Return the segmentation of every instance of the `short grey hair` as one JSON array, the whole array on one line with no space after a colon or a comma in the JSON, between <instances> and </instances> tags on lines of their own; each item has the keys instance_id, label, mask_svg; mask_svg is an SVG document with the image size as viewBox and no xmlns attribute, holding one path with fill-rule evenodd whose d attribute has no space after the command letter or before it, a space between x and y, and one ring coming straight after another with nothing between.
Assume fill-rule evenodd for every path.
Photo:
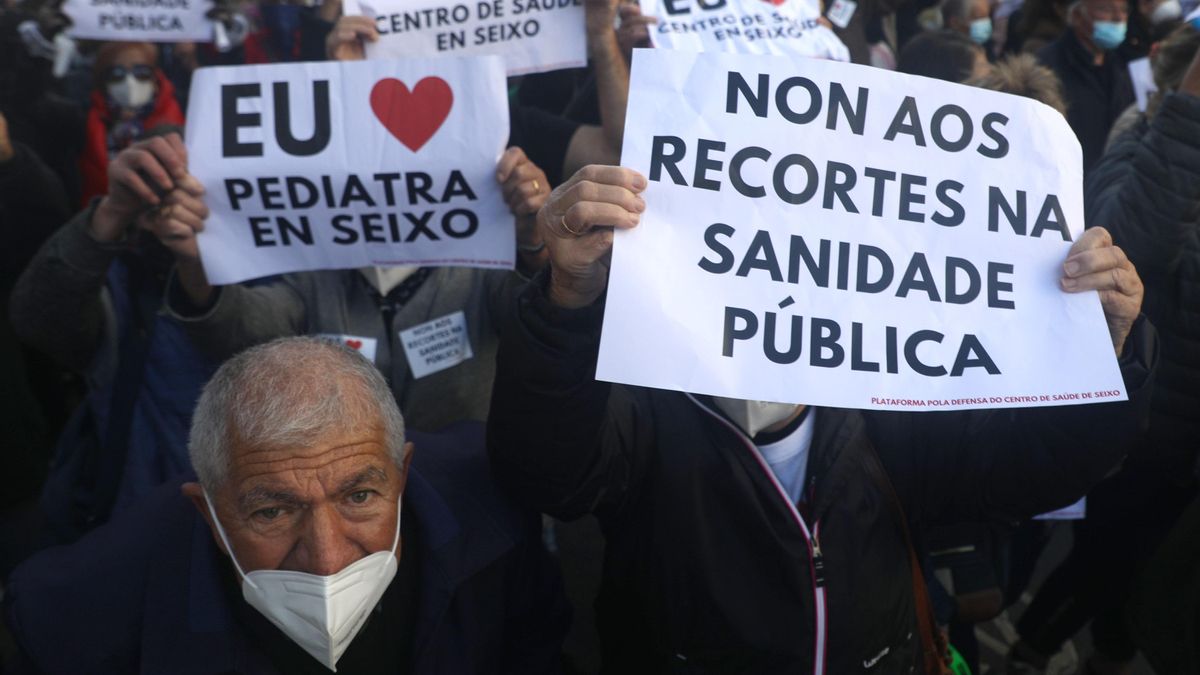
<instances>
[{"instance_id":1,"label":"short grey hair","mask_svg":"<svg viewBox=\"0 0 1200 675\"><path fill-rule=\"evenodd\" d=\"M211 493L221 486L228 476L233 445L264 448L303 447L331 433L382 426L389 454L398 468L404 465L405 424L390 388L376 367L359 353L333 341L311 337L287 337L247 349L225 362L205 387L194 412L188 445L191 462L202 486Z\"/></svg>"}]
</instances>

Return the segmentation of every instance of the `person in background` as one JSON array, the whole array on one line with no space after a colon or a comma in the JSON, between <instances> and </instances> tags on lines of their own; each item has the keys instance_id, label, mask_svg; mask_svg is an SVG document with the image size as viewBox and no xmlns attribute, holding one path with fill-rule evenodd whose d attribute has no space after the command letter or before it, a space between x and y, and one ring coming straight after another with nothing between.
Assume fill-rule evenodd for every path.
<instances>
[{"instance_id":1,"label":"person in background","mask_svg":"<svg viewBox=\"0 0 1200 675\"><path fill-rule=\"evenodd\" d=\"M196 199L204 190L182 163L169 161L186 153L178 132L139 140L116 155L108 169L106 193L57 230L23 271L11 296L10 314L14 331L24 343L45 353L66 368L84 374L88 394L59 439L56 460L42 498L53 540L70 541L108 518L111 513L127 507L158 484L189 470L185 439L193 407L215 365L197 352L179 324L159 311L173 258L151 233L184 211L180 198Z\"/></svg>"},{"instance_id":2,"label":"person in background","mask_svg":"<svg viewBox=\"0 0 1200 675\"><path fill-rule=\"evenodd\" d=\"M1070 8L1067 27L1058 39L1042 48L1037 55L1038 61L1055 72L1061 82L1067 106L1066 119L1078 138L1082 149L1085 178L1102 155L1109 130L1116 119L1135 98L1126 62L1114 52L1125 40L1128 14L1127 0L1077 0Z\"/></svg>"},{"instance_id":3,"label":"person in background","mask_svg":"<svg viewBox=\"0 0 1200 675\"><path fill-rule=\"evenodd\" d=\"M1160 371L1152 393L1149 430L1121 469L1089 494L1087 519L1077 522L1071 556L1049 577L1017 625L1020 638L1011 655L1012 673L1037 673L1064 640L1089 623L1095 649L1088 662L1089 672L1105 675L1131 673L1136 647L1127 626L1126 607L1134 578L1197 492L1197 462L1200 443L1200 259L1200 118L1200 39L1195 28L1187 24L1168 37L1158 48L1158 72L1184 70L1175 83L1165 80L1145 118L1116 141L1085 182L1085 213L1089 223L1102 217L1128 257L1142 273L1147 287L1145 313L1158 326L1162 339Z\"/></svg>"},{"instance_id":4,"label":"person in background","mask_svg":"<svg viewBox=\"0 0 1200 675\"><path fill-rule=\"evenodd\" d=\"M941 9L944 28L966 35L975 43L984 48L985 52L989 51L993 30L990 0L944 0Z\"/></svg>"},{"instance_id":5,"label":"person in background","mask_svg":"<svg viewBox=\"0 0 1200 675\"><path fill-rule=\"evenodd\" d=\"M607 672L853 673L935 672L940 658L909 530L928 523L1023 518L1073 502L1118 462L1142 424L1154 359L1153 328L1139 317L1141 286L1136 272L1100 228L1078 237L1064 262L1063 289L1100 289L1108 330L1131 396L1127 402L1088 406L914 414L836 409L696 395L687 392L608 384L594 378L614 230L635 228L646 208L646 177L622 167L589 166L554 191L537 218L550 255L550 266L526 287L516 303L518 327L503 335L487 432L493 473L504 488L527 505L566 520L595 513L606 532L604 581L596 603Z\"/></svg>"},{"instance_id":6,"label":"person in background","mask_svg":"<svg viewBox=\"0 0 1200 675\"><path fill-rule=\"evenodd\" d=\"M1061 34L1067 23L1068 9L1072 0L1026 0L1021 9L1013 17L1019 29L1013 32L1008 45L1010 51L1036 54L1043 47L1056 39Z\"/></svg>"},{"instance_id":7,"label":"person in background","mask_svg":"<svg viewBox=\"0 0 1200 675\"><path fill-rule=\"evenodd\" d=\"M86 206L91 200L106 193L109 183L107 174L110 160L159 125L182 126L184 117L174 95L174 87L158 68L158 50L154 44L142 42L109 42L101 45L96 53L93 70L94 84L86 125L86 142L79 161L82 180L82 206Z\"/></svg>"},{"instance_id":8,"label":"person in background","mask_svg":"<svg viewBox=\"0 0 1200 675\"><path fill-rule=\"evenodd\" d=\"M959 83L983 76L991 69L983 47L961 32L944 29L924 33L914 38L901 50L896 71Z\"/></svg>"},{"instance_id":9,"label":"person in background","mask_svg":"<svg viewBox=\"0 0 1200 675\"><path fill-rule=\"evenodd\" d=\"M1135 127L1145 116L1151 116L1161 103L1163 95L1158 92L1168 92L1176 90L1191 62L1191 56L1200 44L1200 26L1195 22L1185 24L1174 20L1175 28L1151 47L1150 56L1151 69L1155 91L1149 95L1146 105L1146 111L1139 110L1137 104L1131 104L1118 118L1113 124L1106 142L1106 152L1118 138Z\"/></svg>"},{"instance_id":10,"label":"person in background","mask_svg":"<svg viewBox=\"0 0 1200 675\"><path fill-rule=\"evenodd\" d=\"M1049 106L1064 116L1066 112L1066 104L1063 98L1061 85L1053 72L1038 63L1031 54L1013 54L994 64L988 73L967 83L974 86L1033 99Z\"/></svg>"}]
</instances>

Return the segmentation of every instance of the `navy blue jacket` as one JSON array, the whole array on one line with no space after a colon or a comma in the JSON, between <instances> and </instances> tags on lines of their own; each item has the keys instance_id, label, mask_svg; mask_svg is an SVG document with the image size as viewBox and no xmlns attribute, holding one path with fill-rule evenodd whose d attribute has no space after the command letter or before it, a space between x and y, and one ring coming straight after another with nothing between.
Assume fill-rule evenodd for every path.
<instances>
[{"instance_id":1,"label":"navy blue jacket","mask_svg":"<svg viewBox=\"0 0 1200 675\"><path fill-rule=\"evenodd\" d=\"M221 583L221 566L231 564L216 546L208 526L181 492L176 482L154 491L145 501L74 544L44 551L17 568L5 593L5 616L22 653L15 673L168 673L175 675L210 673L269 674L278 671L241 630ZM484 451L483 428L478 422L455 425L436 435L409 433L417 448L405 491L405 510L415 515L420 529L420 618L414 644L413 673L456 675L483 673L554 673L560 670L560 646L570 620L558 575L541 546L538 516L513 508L492 485Z\"/></svg>"}]
</instances>

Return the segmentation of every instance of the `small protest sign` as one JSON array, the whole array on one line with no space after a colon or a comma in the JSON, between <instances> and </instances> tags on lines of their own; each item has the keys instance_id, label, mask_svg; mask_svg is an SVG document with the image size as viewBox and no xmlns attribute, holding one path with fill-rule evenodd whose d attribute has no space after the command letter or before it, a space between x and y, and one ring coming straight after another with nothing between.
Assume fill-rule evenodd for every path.
<instances>
[{"instance_id":1,"label":"small protest sign","mask_svg":"<svg viewBox=\"0 0 1200 675\"><path fill-rule=\"evenodd\" d=\"M850 60L849 51L832 30L820 23L821 10L817 0L640 0L643 14L657 17L658 22L650 28L651 40L656 47L675 50L801 56L846 61ZM839 1L832 19L848 23L857 4Z\"/></svg>"},{"instance_id":2,"label":"small protest sign","mask_svg":"<svg viewBox=\"0 0 1200 675\"><path fill-rule=\"evenodd\" d=\"M205 16L213 7L212 0L65 0L62 10L73 22L67 33L72 37L91 40L169 42L188 41L207 42L212 40L214 22Z\"/></svg>"},{"instance_id":3,"label":"small protest sign","mask_svg":"<svg viewBox=\"0 0 1200 675\"><path fill-rule=\"evenodd\" d=\"M367 45L368 59L473 55L497 55L503 57L509 76L585 66L587 58L583 0L413 0L347 0L344 11L348 15L363 15L373 17L380 36L378 41Z\"/></svg>"},{"instance_id":4,"label":"small protest sign","mask_svg":"<svg viewBox=\"0 0 1200 675\"><path fill-rule=\"evenodd\" d=\"M1029 99L834 61L637 49L634 59L622 162L649 178L640 226L615 237L597 376L604 380L745 399L869 409L917 410L1041 406L1124 400L1126 395L1097 293L1065 294L1058 285L1067 251L1083 231L1082 160L1078 143L1060 113Z\"/></svg>"},{"instance_id":5,"label":"small protest sign","mask_svg":"<svg viewBox=\"0 0 1200 675\"><path fill-rule=\"evenodd\" d=\"M1158 90L1154 80L1149 56L1137 59L1131 60L1127 65L1137 104L1139 111L1145 112L1150 96Z\"/></svg>"},{"instance_id":6,"label":"small protest sign","mask_svg":"<svg viewBox=\"0 0 1200 675\"><path fill-rule=\"evenodd\" d=\"M457 59L308 63L199 69L194 76L188 113L189 170L204 184L211 213L197 241L209 282L225 284L292 271L402 265L426 265L513 268L515 253L515 227L494 176L509 131L502 61L494 56Z\"/></svg>"}]
</instances>

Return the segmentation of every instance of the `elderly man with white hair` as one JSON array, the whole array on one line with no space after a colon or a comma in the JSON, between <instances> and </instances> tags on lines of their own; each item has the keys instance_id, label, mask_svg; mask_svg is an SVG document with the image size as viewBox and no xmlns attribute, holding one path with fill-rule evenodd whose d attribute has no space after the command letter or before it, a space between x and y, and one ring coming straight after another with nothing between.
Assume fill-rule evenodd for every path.
<instances>
[{"instance_id":1,"label":"elderly man with white hair","mask_svg":"<svg viewBox=\"0 0 1200 675\"><path fill-rule=\"evenodd\" d=\"M7 621L21 651L17 672L294 673L557 673L566 612L557 579L540 545L537 516L513 509L490 485L479 424L460 424L438 435L425 435L406 443L403 419L385 381L372 364L348 348L311 338L285 338L245 351L224 364L206 387L195 412L188 449L199 480L159 490L142 505L72 546L53 549L30 560L13 575L5 597Z\"/></svg>"}]
</instances>

